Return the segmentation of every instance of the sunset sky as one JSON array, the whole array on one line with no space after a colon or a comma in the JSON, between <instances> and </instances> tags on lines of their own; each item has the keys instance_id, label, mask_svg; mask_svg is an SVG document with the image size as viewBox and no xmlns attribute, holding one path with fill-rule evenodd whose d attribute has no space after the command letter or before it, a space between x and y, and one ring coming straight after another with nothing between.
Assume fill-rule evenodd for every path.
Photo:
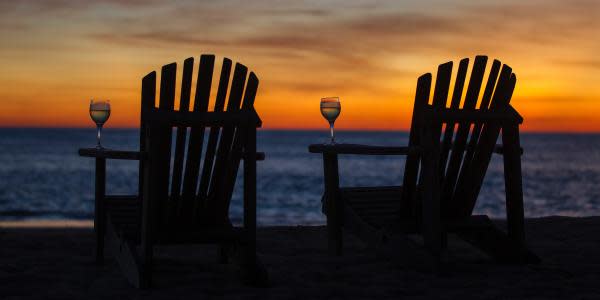
<instances>
[{"instance_id":1,"label":"sunset sky","mask_svg":"<svg viewBox=\"0 0 600 300\"><path fill-rule=\"evenodd\" d=\"M0 105L0 127L93 127L88 112L89 98L110 98L113 111L107 127L138 127L141 77L169 62L181 62L188 57L208 53L242 62L258 75L260 83L256 107L267 129L306 128L325 128L327 124L319 113L319 99L324 96L340 96L343 110L335 126L344 129L408 129L417 77L425 72L434 72L439 63L482 54L497 58L513 67L518 79L512 103L525 118L524 129L531 131L600 131L600 1L567 1L561 0L527 1L319 1L163 1L117 0L103 1L54 0L50 1L0 1Z\"/></svg>"}]
</instances>

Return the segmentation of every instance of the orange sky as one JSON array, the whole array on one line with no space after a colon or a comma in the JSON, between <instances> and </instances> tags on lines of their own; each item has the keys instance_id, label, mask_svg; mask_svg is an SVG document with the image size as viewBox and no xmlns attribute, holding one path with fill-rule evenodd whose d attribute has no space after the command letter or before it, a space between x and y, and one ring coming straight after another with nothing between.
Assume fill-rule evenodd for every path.
<instances>
[{"instance_id":1,"label":"orange sky","mask_svg":"<svg viewBox=\"0 0 600 300\"><path fill-rule=\"evenodd\" d=\"M152 1L118 0L102 1L53 0L49 1L0 1L0 104L0 126L93 127L87 111L90 97L110 98L113 111L107 127L134 127L138 125L141 77L165 64L206 53L229 57L250 67L261 79L256 106L267 128L327 128L319 112L319 99L323 96L340 96L343 110L335 126L341 129L407 129L412 109L416 79L420 74L435 71L439 63L482 54L497 58L513 67L518 79L512 103L525 118L524 129L531 131L600 131L600 1L564 1L560 0L516 1L263 1Z\"/></svg>"}]
</instances>

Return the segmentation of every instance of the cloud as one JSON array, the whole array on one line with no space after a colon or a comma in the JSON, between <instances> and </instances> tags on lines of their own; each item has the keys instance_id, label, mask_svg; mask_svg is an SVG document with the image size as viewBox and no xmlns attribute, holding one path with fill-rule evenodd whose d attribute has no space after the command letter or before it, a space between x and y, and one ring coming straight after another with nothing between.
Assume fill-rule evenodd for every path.
<instances>
[{"instance_id":1,"label":"cloud","mask_svg":"<svg viewBox=\"0 0 600 300\"><path fill-rule=\"evenodd\" d=\"M365 52L376 53L393 51L462 52L468 49L510 49L519 44L536 43L542 45L552 45L583 36L589 38L597 24L595 11L600 11L596 3L582 1L583 5L573 5L559 1L545 1L542 9L537 4L461 4L455 13L440 14L438 9L429 9L425 6L418 12L405 12L400 5L396 10L361 14L346 14L344 9L327 7L315 9L302 9L281 7L264 9L264 1L256 5L245 5L231 12L227 9L230 5L220 8L203 3L182 5L147 16L122 16L128 19L127 26L107 27L110 32L89 34L90 38L98 38L103 41L129 43L173 43L177 45L226 46L254 47L261 49L279 48L291 51L336 52ZM110 35L115 35L114 40L109 39Z\"/></svg>"},{"instance_id":2,"label":"cloud","mask_svg":"<svg viewBox=\"0 0 600 300\"><path fill-rule=\"evenodd\" d=\"M556 59L555 62L561 65L578 68L583 68L597 70L595 71L600 70L600 59L590 58L586 59Z\"/></svg>"},{"instance_id":3,"label":"cloud","mask_svg":"<svg viewBox=\"0 0 600 300\"><path fill-rule=\"evenodd\" d=\"M190 47L204 45L227 45L229 42L218 39L198 37L196 36L183 34L180 32L158 31L154 31L150 32L145 32L124 34L112 33L93 33L88 36L100 41L120 45L134 46L138 47L141 46L169 47L185 45Z\"/></svg>"},{"instance_id":4,"label":"cloud","mask_svg":"<svg viewBox=\"0 0 600 300\"><path fill-rule=\"evenodd\" d=\"M427 71L434 71L437 64L450 59L482 53L509 59L512 65L515 60L534 54L530 59L550 66L554 61L552 54L566 55L581 43L589 41L597 27L598 3L593 1L578 1L575 5L556 0L539 2L479 2L461 1L451 4L409 5L392 2L379 2L366 7L357 2L350 2L350 9L329 2L311 9L294 4L265 1L251 2L224 1L216 5L210 2L187 2L141 14L121 14L108 24L103 31L90 33L86 36L101 43L108 43L122 47L193 48L235 53L245 57L249 53L263 64L269 64L274 80L292 89L303 89L296 86L312 86L320 80L334 81L334 87L353 84L372 90L383 88L383 82L391 78L414 77ZM588 61L576 57L570 66L587 68L598 65L582 63L579 67L575 62ZM557 47L549 51L547 47ZM401 63L394 62L400 58Z\"/></svg>"},{"instance_id":5,"label":"cloud","mask_svg":"<svg viewBox=\"0 0 600 300\"><path fill-rule=\"evenodd\" d=\"M6 13L6 10L18 10L30 13L51 13L62 10L76 11L100 5L111 5L129 8L137 8L143 6L155 6L161 1L155 0L107 0L91 1L69 0L40 0L36 1L20 0L16 0L12 1L1 1L0 6Z\"/></svg>"},{"instance_id":6,"label":"cloud","mask_svg":"<svg viewBox=\"0 0 600 300\"><path fill-rule=\"evenodd\" d=\"M600 62L594 57L599 50L600 1L592 0L473 1L467 0L445 1L385 1L331 0L277 1L273 0L175 1L110 0L104 1L49 0L45 1L0 1L0 37L12 43L0 46L4 62L27 62L28 56L42 57L46 70L75 68L90 60L117 64L132 77L139 71L189 55L196 55L205 51L240 59L260 75L262 89L272 91L273 99L280 93L304 94L331 90L380 99L389 99L413 93L415 80L420 74L435 70L439 63L480 54L498 57L513 66L519 75L519 90L528 95L541 95L541 98L527 97L556 108L570 99L565 87L574 87L595 97L594 88L581 83L575 76L564 78L565 70L582 78L589 77L600 68ZM559 98L542 98L551 93L561 94Z\"/></svg>"}]
</instances>

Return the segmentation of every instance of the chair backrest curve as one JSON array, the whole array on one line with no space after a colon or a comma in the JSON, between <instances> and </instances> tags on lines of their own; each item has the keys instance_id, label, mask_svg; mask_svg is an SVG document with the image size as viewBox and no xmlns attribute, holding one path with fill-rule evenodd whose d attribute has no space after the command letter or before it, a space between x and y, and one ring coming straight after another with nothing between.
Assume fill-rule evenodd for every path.
<instances>
[{"instance_id":1,"label":"chair backrest curve","mask_svg":"<svg viewBox=\"0 0 600 300\"><path fill-rule=\"evenodd\" d=\"M433 94L431 95L432 76L429 72L418 78L409 142L410 146L422 146L421 135L425 121L423 112L428 109L434 109L440 112L465 111L479 113L503 110L508 106L516 83L516 77L509 65L502 65L500 61L494 60L486 72L487 56L476 56L470 68L470 78L466 84L469 59L465 58L460 61L454 77L454 83L451 95L450 91L453 65L451 61L438 66ZM439 167L440 191L443 216L448 219L463 218L471 215L492 155L493 150L501 129L499 125L492 122L469 120L464 119L438 123L433 130L440 136ZM414 213L419 209L419 198L417 192L419 177L423 174L419 154L407 156L403 186L403 208ZM486 73L488 77L482 93L482 87Z\"/></svg>"},{"instance_id":2,"label":"chair backrest curve","mask_svg":"<svg viewBox=\"0 0 600 300\"><path fill-rule=\"evenodd\" d=\"M253 106L258 86L258 78L243 65L237 62L232 73L232 60L224 58L218 75L219 81L213 108L209 108L215 61L215 55L202 55L198 64L193 106L191 102L194 70L194 58L189 58L184 61L180 87L179 104L176 111L177 63L164 65L161 70L158 103L156 108L157 73L152 71L142 79L142 102L140 145L141 150L149 153L149 161L140 164L140 189L152 189L149 193L156 211L155 226L162 228L178 227L191 225L220 226L229 226L229 206L245 144L248 126L260 127L260 120L256 114ZM249 116L255 116L254 120L248 120Z\"/></svg>"}]
</instances>

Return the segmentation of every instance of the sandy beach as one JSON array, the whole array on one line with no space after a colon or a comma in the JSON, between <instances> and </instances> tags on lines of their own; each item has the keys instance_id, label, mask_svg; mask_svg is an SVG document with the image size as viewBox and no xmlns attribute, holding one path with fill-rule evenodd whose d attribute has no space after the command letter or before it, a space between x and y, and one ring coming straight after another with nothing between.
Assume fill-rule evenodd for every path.
<instances>
[{"instance_id":1,"label":"sandy beach","mask_svg":"<svg viewBox=\"0 0 600 300\"><path fill-rule=\"evenodd\" d=\"M389 298L446 299L469 298L502 299L598 299L600 292L600 217L578 218L549 217L527 220L527 233L529 245L543 260L541 265L517 266L496 264L467 244L451 237L444 270L439 273L432 272L425 257L418 249L418 240L395 237L378 249L366 248L361 242L350 235L346 236L345 256L332 258L326 251L326 232L323 226L273 227L260 228L258 232L259 253L270 274L270 287L256 288L245 286L241 281L235 266L216 264L216 248L209 246L175 247L159 247L154 286L151 290L138 290L130 286L111 257L103 266L95 266L92 257L94 238L88 222L6 223L0 224L0 299L144 299L237 298L267 299L358 299Z\"/></svg>"}]
</instances>

